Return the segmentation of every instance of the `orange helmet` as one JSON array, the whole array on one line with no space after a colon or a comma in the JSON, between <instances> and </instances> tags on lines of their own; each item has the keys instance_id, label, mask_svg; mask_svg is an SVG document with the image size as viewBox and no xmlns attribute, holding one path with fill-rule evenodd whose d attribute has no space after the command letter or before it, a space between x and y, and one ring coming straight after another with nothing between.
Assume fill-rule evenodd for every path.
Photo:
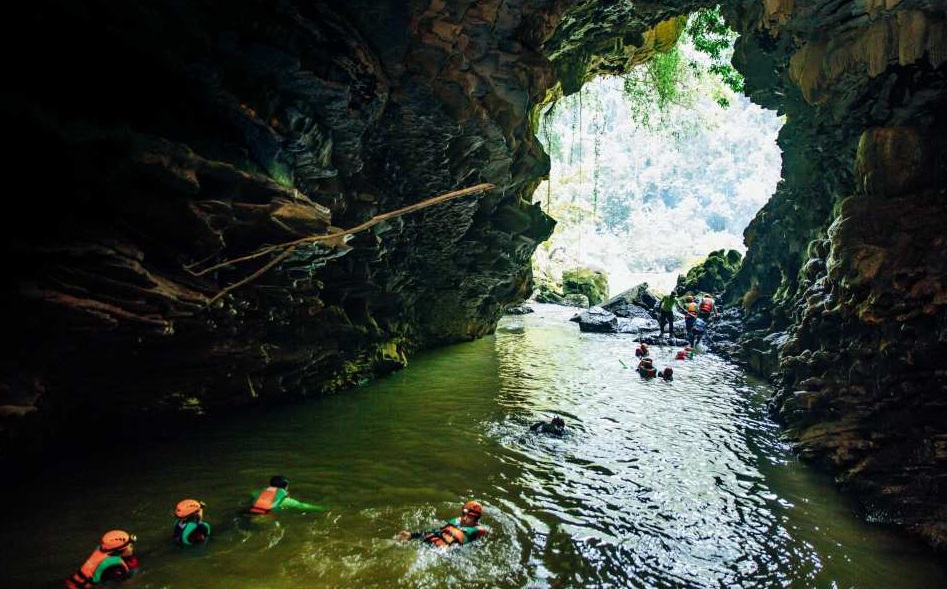
<instances>
[{"instance_id":1,"label":"orange helmet","mask_svg":"<svg viewBox=\"0 0 947 589\"><path fill-rule=\"evenodd\" d=\"M692 295L686 295L685 297L685 301L687 302L691 302L694 301L694 296Z\"/></svg>"},{"instance_id":2,"label":"orange helmet","mask_svg":"<svg viewBox=\"0 0 947 589\"><path fill-rule=\"evenodd\" d=\"M479 518L482 514L482 505L478 502L474 500L466 502L463 506L462 510L464 514L469 514L477 518Z\"/></svg>"},{"instance_id":3,"label":"orange helmet","mask_svg":"<svg viewBox=\"0 0 947 589\"><path fill-rule=\"evenodd\" d=\"M137 539L134 535L122 530L111 530L103 535L101 539L101 550L108 552L112 552L124 549Z\"/></svg>"},{"instance_id":4,"label":"orange helmet","mask_svg":"<svg viewBox=\"0 0 947 589\"><path fill-rule=\"evenodd\" d=\"M185 499L178 503L175 509L175 516L179 518L185 518L199 512L205 505L204 503L193 499Z\"/></svg>"}]
</instances>

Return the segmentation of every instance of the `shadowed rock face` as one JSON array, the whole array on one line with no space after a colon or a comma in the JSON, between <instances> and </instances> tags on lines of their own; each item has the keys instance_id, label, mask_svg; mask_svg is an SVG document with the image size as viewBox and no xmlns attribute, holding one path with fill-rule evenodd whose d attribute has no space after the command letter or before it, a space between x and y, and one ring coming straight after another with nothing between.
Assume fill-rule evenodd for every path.
<instances>
[{"instance_id":1,"label":"shadowed rock face","mask_svg":"<svg viewBox=\"0 0 947 589\"><path fill-rule=\"evenodd\" d=\"M262 2L64 0L21 5L8 15L3 50L10 57L0 104L11 184L3 227L6 242L2 313L10 350L0 363L0 413L3 453L22 453L74 430L100 429L105 419L117 437L177 414L212 413L273 400L332 392L402 367L412 351L492 333L504 307L531 293L530 255L555 226L530 197L549 165L531 129L539 104L575 90L596 73L622 71L674 43L693 1L652 4L570 0ZM736 59L753 100L789 116L779 140L784 152L783 182L745 233L749 252L724 302L746 304L744 348L769 352L746 360L780 376L781 391L772 404L803 453L837 471L839 479L936 545L945 538L947 442L944 383L944 147L943 140L945 31L941 4L798 2L730 2L724 10L741 36ZM311 241L427 198L481 183L496 188L379 223L347 240ZM262 248L303 239L299 246L246 259ZM25 30L42 52L20 45Z\"/></svg>"},{"instance_id":2,"label":"shadowed rock face","mask_svg":"<svg viewBox=\"0 0 947 589\"><path fill-rule=\"evenodd\" d=\"M803 456L827 467L843 487L860 495L873 516L905 526L941 550L947 548L947 390L945 386L945 226L945 67L947 43L943 5L927 3L816 3L771 2L745 6L739 17L744 32L736 57L747 76L749 94L759 103L785 112L788 120L778 139L784 152L782 180L775 195L744 232L749 253L727 294L729 304L745 308L744 359L776 377L780 390L770 405Z\"/></svg>"}]
</instances>

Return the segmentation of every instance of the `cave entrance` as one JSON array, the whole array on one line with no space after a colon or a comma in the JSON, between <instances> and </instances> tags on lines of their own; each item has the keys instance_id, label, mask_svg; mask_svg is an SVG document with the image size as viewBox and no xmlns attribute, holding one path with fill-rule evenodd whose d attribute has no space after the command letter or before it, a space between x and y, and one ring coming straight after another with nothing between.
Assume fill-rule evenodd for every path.
<instances>
[{"instance_id":1,"label":"cave entrance","mask_svg":"<svg viewBox=\"0 0 947 589\"><path fill-rule=\"evenodd\" d=\"M578 267L599 268L607 273L611 296L642 282L665 292L674 287L676 278L716 249L734 249L745 255L742 232L775 191L781 172L781 152L775 141L785 118L752 103L742 92L742 78L728 65L735 35L729 32L726 44L714 59L696 48L693 37L685 33L671 52L660 54L625 75L594 78L578 91L547 106L539 118L537 135L551 159L550 177L539 186L533 197L558 222L554 233L533 255L534 274L537 283L560 284L562 270Z\"/></svg>"}]
</instances>

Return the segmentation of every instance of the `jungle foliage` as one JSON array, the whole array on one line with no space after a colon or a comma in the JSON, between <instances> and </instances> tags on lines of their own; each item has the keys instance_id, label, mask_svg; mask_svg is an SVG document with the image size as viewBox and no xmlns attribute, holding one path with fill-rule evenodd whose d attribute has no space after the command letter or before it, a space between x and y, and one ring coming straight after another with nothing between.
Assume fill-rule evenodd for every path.
<instances>
[{"instance_id":1,"label":"jungle foliage","mask_svg":"<svg viewBox=\"0 0 947 589\"><path fill-rule=\"evenodd\" d=\"M538 134L551 158L550 179L541 185L533 197L559 222L551 239L540 246L533 259L536 276L558 282L565 267L598 267L607 271L611 290L631 287L641 274L672 274L666 288L673 288L676 276L704 258L713 250L744 252L742 232L773 192L780 177L781 155L775 140L783 121L776 114L756 106L738 91L743 82L734 70L730 76L720 62L729 58L735 36L726 29L718 10L712 9L693 15L676 47L626 75L598 78L547 108L539 119Z\"/></svg>"}]
</instances>

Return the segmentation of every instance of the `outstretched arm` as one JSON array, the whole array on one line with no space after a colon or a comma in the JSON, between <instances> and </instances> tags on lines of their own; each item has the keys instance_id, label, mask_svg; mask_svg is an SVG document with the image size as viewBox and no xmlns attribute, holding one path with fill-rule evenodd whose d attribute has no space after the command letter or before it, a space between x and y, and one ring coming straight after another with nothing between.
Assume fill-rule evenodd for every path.
<instances>
[{"instance_id":1,"label":"outstretched arm","mask_svg":"<svg viewBox=\"0 0 947 589\"><path fill-rule=\"evenodd\" d=\"M316 504L307 503L287 496L280 504L280 508L291 508L300 510L323 511L327 509L326 507Z\"/></svg>"},{"instance_id":2,"label":"outstretched arm","mask_svg":"<svg viewBox=\"0 0 947 589\"><path fill-rule=\"evenodd\" d=\"M413 531L403 530L398 533L394 538L399 541L403 541L419 539L428 535L439 531L439 528L423 531Z\"/></svg>"},{"instance_id":3,"label":"outstretched arm","mask_svg":"<svg viewBox=\"0 0 947 589\"><path fill-rule=\"evenodd\" d=\"M485 526L478 525L473 533L468 536L468 541L472 541L483 537L488 534L489 530Z\"/></svg>"}]
</instances>

